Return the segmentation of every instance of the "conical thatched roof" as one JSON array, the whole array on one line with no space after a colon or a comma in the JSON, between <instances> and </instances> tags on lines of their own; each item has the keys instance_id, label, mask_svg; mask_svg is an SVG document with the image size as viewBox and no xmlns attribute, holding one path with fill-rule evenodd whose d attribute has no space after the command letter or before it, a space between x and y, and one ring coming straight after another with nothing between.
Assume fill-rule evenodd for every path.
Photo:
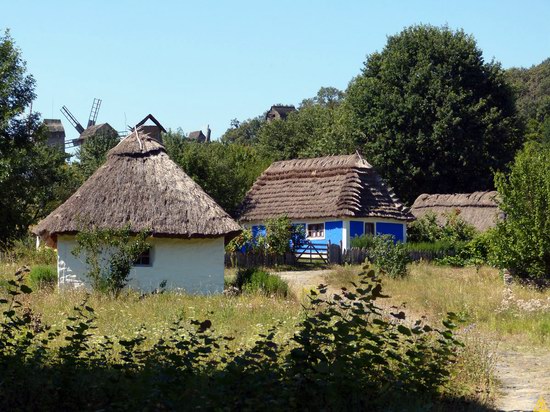
<instances>
[{"instance_id":1,"label":"conical thatched roof","mask_svg":"<svg viewBox=\"0 0 550 412\"><path fill-rule=\"evenodd\" d=\"M275 162L260 176L247 194L241 208L240 221L263 221L269 218L285 215L292 219L374 217L389 218L407 221L415 219L367 161L358 154L353 155L331 156L326 157Z\"/></svg>"},{"instance_id":2,"label":"conical thatched roof","mask_svg":"<svg viewBox=\"0 0 550 412\"><path fill-rule=\"evenodd\" d=\"M446 214L458 211L462 219L473 226L479 231L484 231L495 226L499 215L497 200L498 193L495 191L481 191L464 194L421 194L415 201L411 209L415 217L420 218L431 212L436 214L440 223L444 223Z\"/></svg>"},{"instance_id":3,"label":"conical thatched roof","mask_svg":"<svg viewBox=\"0 0 550 412\"><path fill-rule=\"evenodd\" d=\"M33 229L34 233L45 238L64 233L77 233L85 224L103 228L121 228L130 223L132 231L151 230L153 236L193 238L200 237L218 237L233 234L240 231L240 227L229 215L168 157L163 145L138 129L121 142L109 152L105 163L64 203L43 220Z\"/></svg>"}]
</instances>

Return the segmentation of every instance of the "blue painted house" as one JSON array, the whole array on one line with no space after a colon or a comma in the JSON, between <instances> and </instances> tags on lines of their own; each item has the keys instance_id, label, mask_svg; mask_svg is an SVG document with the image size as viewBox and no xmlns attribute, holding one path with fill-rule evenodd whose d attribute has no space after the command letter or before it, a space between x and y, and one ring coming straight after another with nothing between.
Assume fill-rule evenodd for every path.
<instances>
[{"instance_id":1,"label":"blue painted house","mask_svg":"<svg viewBox=\"0 0 550 412\"><path fill-rule=\"evenodd\" d=\"M341 245L343 249L349 249L351 238L368 233L393 235L397 241L406 242L406 223L414 219L408 208L403 205L370 164L358 154L274 162L257 180L246 196L240 209L239 220L245 227L251 227L254 234L258 235L265 231L265 221L270 218L286 215L296 224L304 226L307 237L311 242L322 244L331 243Z\"/></svg>"}]
</instances>

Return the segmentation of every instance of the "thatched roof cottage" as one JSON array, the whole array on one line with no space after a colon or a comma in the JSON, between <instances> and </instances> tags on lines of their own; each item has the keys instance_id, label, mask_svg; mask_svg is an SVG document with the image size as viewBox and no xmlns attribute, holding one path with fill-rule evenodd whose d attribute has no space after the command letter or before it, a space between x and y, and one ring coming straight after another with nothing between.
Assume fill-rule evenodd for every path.
<instances>
[{"instance_id":1,"label":"thatched roof cottage","mask_svg":"<svg viewBox=\"0 0 550 412\"><path fill-rule=\"evenodd\" d=\"M478 192L458 194L423 194L418 197L411 208L411 211L415 217L419 218L424 216L429 212L436 214L439 222L444 223L445 219L445 215L457 211L462 219L476 228L478 231L483 232L495 226L499 216L500 212L497 201L498 192L494 191L478 191Z\"/></svg>"},{"instance_id":2,"label":"thatched roof cottage","mask_svg":"<svg viewBox=\"0 0 550 412\"><path fill-rule=\"evenodd\" d=\"M358 154L274 162L257 180L247 194L241 207L239 220L252 228L254 233L262 233L265 221L270 218L286 215L296 224L304 225L308 239L315 243L327 243L340 244L344 250L349 248L351 238L368 233L393 235L397 241L406 241L406 222L415 219L368 162Z\"/></svg>"},{"instance_id":3,"label":"thatched roof cottage","mask_svg":"<svg viewBox=\"0 0 550 412\"><path fill-rule=\"evenodd\" d=\"M75 236L84 224L102 228L122 228L129 224L134 231L148 230L152 232L151 251L132 268L130 286L146 291L157 288L161 282L166 281L169 288L180 288L192 293L211 293L223 291L224 253L224 237L238 233L241 227L209 196L169 158L162 144L138 128L109 152L106 161L71 197L37 225L32 231L58 250L59 285L86 284L86 268L83 262L70 253L76 244Z\"/></svg>"}]
</instances>

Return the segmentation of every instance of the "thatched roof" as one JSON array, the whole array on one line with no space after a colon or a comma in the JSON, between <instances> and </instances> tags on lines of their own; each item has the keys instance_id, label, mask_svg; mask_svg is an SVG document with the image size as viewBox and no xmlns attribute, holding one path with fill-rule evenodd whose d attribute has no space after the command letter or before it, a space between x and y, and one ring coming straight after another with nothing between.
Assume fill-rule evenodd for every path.
<instances>
[{"instance_id":1,"label":"thatched roof","mask_svg":"<svg viewBox=\"0 0 550 412\"><path fill-rule=\"evenodd\" d=\"M451 213L456 210L460 213L460 217L480 231L484 231L495 226L499 213L497 201L498 192L494 191L483 191L466 194L421 194L415 201L411 209L415 217L419 218L430 212L434 213L438 216L438 220L443 223L445 219L445 214Z\"/></svg>"},{"instance_id":2,"label":"thatched roof","mask_svg":"<svg viewBox=\"0 0 550 412\"><path fill-rule=\"evenodd\" d=\"M168 157L163 145L138 128L109 152L105 163L64 203L43 220L33 229L34 233L45 238L64 233L77 233L85 224L103 228L121 228L130 223L132 231L151 230L153 236L193 238L200 237L217 237L234 234L240 231L240 227L229 215Z\"/></svg>"},{"instance_id":3,"label":"thatched roof","mask_svg":"<svg viewBox=\"0 0 550 412\"><path fill-rule=\"evenodd\" d=\"M398 219L406 221L414 219L407 208L399 201L391 189L387 186L369 163L358 154L353 155L331 156L326 157L275 162L260 176L247 194L241 208L240 221L260 221L286 214L291 219L374 217Z\"/></svg>"},{"instance_id":4,"label":"thatched roof","mask_svg":"<svg viewBox=\"0 0 550 412\"><path fill-rule=\"evenodd\" d=\"M280 119L285 120L291 112L297 111L296 110L296 108L292 105L273 105L270 109L266 114L266 120L270 121L271 120Z\"/></svg>"},{"instance_id":5,"label":"thatched roof","mask_svg":"<svg viewBox=\"0 0 550 412\"><path fill-rule=\"evenodd\" d=\"M84 130L80 135L77 141L83 141L91 137L102 134L109 134L118 135L118 132L111 126L107 123L93 125Z\"/></svg>"}]
</instances>

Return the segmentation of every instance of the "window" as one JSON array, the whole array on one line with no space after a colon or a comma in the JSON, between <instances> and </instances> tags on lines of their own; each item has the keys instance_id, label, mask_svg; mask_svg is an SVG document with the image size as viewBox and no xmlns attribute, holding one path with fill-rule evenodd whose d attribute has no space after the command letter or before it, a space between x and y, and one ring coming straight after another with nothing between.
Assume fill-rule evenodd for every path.
<instances>
[{"instance_id":1,"label":"window","mask_svg":"<svg viewBox=\"0 0 550 412\"><path fill-rule=\"evenodd\" d=\"M365 222L364 233L366 235L375 235L375 224L372 222Z\"/></svg>"},{"instance_id":2,"label":"window","mask_svg":"<svg viewBox=\"0 0 550 412\"><path fill-rule=\"evenodd\" d=\"M308 238L324 238L325 236L325 227L324 223L317 223L315 224L308 224L307 227L307 232Z\"/></svg>"},{"instance_id":3,"label":"window","mask_svg":"<svg viewBox=\"0 0 550 412\"><path fill-rule=\"evenodd\" d=\"M133 265L136 266L152 266L152 252L150 247L149 249L145 251L135 260Z\"/></svg>"}]
</instances>

